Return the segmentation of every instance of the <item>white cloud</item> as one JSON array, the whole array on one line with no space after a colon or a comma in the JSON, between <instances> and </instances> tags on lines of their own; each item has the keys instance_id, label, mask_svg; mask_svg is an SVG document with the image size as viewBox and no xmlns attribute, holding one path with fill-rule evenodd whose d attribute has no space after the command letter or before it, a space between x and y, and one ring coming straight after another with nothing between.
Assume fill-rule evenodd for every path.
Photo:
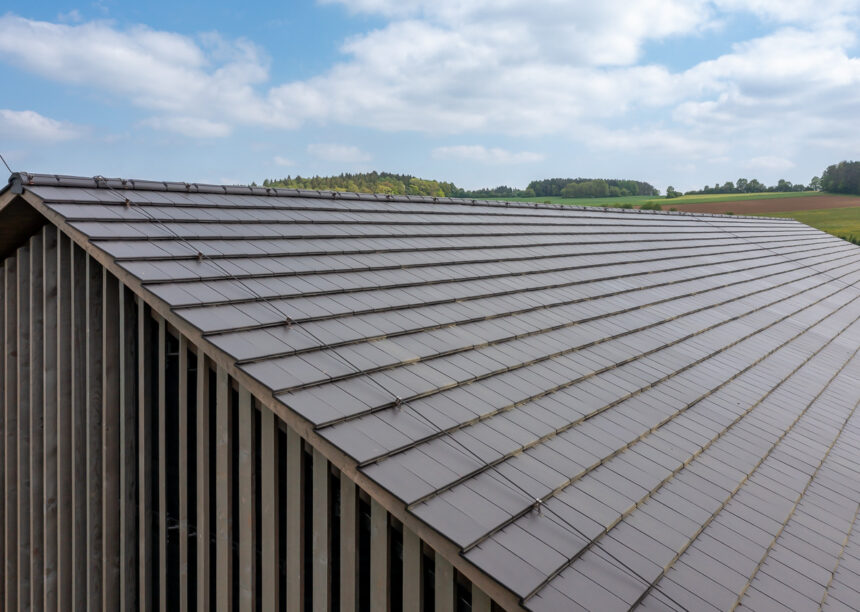
<instances>
[{"instance_id":1,"label":"white cloud","mask_svg":"<svg viewBox=\"0 0 860 612\"><path fill-rule=\"evenodd\" d=\"M65 23L79 23L83 21L83 18L81 14L78 9L73 9L68 12L64 13L59 13L57 16L58 21Z\"/></svg>"},{"instance_id":2,"label":"white cloud","mask_svg":"<svg viewBox=\"0 0 860 612\"><path fill-rule=\"evenodd\" d=\"M711 11L706 0L648 0L633 2L622 0L604 0L600 2L571 2L567 0L472 0L466 3L459 0L322 0L326 3L342 4L351 11L378 14L400 23L419 19L447 30L462 32L479 47L490 45L503 54L501 58L554 57L573 64L608 65L629 64L636 60L645 41L680 34L687 34L707 24Z\"/></svg>"},{"instance_id":3,"label":"white cloud","mask_svg":"<svg viewBox=\"0 0 860 612\"><path fill-rule=\"evenodd\" d=\"M273 159L274 163L279 166L286 167L293 166L294 162L287 158L280 156L275 156Z\"/></svg>"},{"instance_id":4,"label":"white cloud","mask_svg":"<svg viewBox=\"0 0 860 612\"><path fill-rule=\"evenodd\" d=\"M229 43L212 34L197 40L182 35L138 26L125 30L118 29L109 22L97 21L74 25L54 24L7 15L0 18L0 58L20 68L58 82L75 84L110 93L141 107L180 117L192 117L215 122L248 123L289 127L296 123L282 116L272 114L272 107L261 99L253 87L267 79L267 59L253 44L242 40Z\"/></svg>"},{"instance_id":5,"label":"white cloud","mask_svg":"<svg viewBox=\"0 0 860 612\"><path fill-rule=\"evenodd\" d=\"M175 116L171 117L155 117L143 121L142 124L160 130L171 131L186 136L194 138L217 138L229 136L232 130L229 124L218 122L196 117Z\"/></svg>"},{"instance_id":6,"label":"white cloud","mask_svg":"<svg viewBox=\"0 0 860 612\"><path fill-rule=\"evenodd\" d=\"M776 156L761 156L750 159L747 163L747 166L754 169L777 170L786 170L795 167L795 163L788 159Z\"/></svg>"},{"instance_id":7,"label":"white cloud","mask_svg":"<svg viewBox=\"0 0 860 612\"><path fill-rule=\"evenodd\" d=\"M735 11L748 11L765 19L783 23L793 22L800 23L818 22L855 13L860 7L858 0L715 0L715 4L722 10Z\"/></svg>"},{"instance_id":8,"label":"white cloud","mask_svg":"<svg viewBox=\"0 0 860 612\"><path fill-rule=\"evenodd\" d=\"M353 145L333 144L310 144L307 148L308 153L314 157L324 161L339 163L359 163L371 161L372 156Z\"/></svg>"},{"instance_id":9,"label":"white cloud","mask_svg":"<svg viewBox=\"0 0 860 612\"><path fill-rule=\"evenodd\" d=\"M29 110L19 111L7 109L0 109L0 135L6 138L20 140L29 140L53 142L70 140L80 137L84 132L84 128L67 122L59 121L46 117L34 111Z\"/></svg>"},{"instance_id":10,"label":"white cloud","mask_svg":"<svg viewBox=\"0 0 860 612\"><path fill-rule=\"evenodd\" d=\"M458 146L448 146L435 148L432 153L435 158L474 161L486 164L511 164L532 163L541 161L546 158L543 154L528 152L513 152L500 148L489 148L479 145L460 145Z\"/></svg>"},{"instance_id":11,"label":"white cloud","mask_svg":"<svg viewBox=\"0 0 860 612\"><path fill-rule=\"evenodd\" d=\"M306 125L350 125L386 131L421 131L437 135L488 133L551 138L582 143L592 149L661 154L673 159L762 158L777 150L787 159L795 159L801 142L835 147L846 142L846 125L854 125L860 104L860 60L857 56L857 0L605 0L597 4L559 0L321 0L387 20L381 27L349 38L341 45L342 60L312 78L283 83L270 82L267 55L247 40L228 41L215 34L192 37L139 26L124 29L104 20L73 25L46 23L8 15L0 18L0 59L51 80L79 85L126 100L155 116L146 125L195 137L223 137L239 126L291 129ZM642 62L643 51L651 41L698 36L726 18L729 12L760 20L770 33L737 45L725 54L682 71ZM495 164L537 162L536 154L474 147L440 147L433 155ZM316 144L307 149L315 158L344 163L369 162L368 153L346 145Z\"/></svg>"},{"instance_id":12,"label":"white cloud","mask_svg":"<svg viewBox=\"0 0 860 612\"><path fill-rule=\"evenodd\" d=\"M675 107L673 118L691 135L731 143L753 158L767 159L776 150L784 157L790 157L809 146L824 144L835 139L844 143L846 136L845 126L854 124L860 108L860 58L850 56L849 51L856 43L855 33L842 27L807 30L792 27L781 29L769 35L736 45L731 53L699 64L682 75L683 87L690 92L685 100Z\"/></svg>"}]
</instances>

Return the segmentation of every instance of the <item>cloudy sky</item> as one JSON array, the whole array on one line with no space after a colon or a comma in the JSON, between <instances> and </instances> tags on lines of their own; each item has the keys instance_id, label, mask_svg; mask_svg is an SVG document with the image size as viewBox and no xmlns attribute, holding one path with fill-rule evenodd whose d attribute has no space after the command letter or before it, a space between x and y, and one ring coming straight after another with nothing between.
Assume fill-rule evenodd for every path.
<instances>
[{"instance_id":1,"label":"cloudy sky","mask_svg":"<svg viewBox=\"0 0 860 612\"><path fill-rule=\"evenodd\" d=\"M259 182L265 178L378 169L452 181L467 188L505 184L523 188L531 179L555 176L629 178L685 189L748 176L770 184L780 178L806 183L832 162L860 157L860 0L294 0L285 3L199 1L65 3L5 0L0 23L0 150L16 170L213 182Z\"/></svg>"}]
</instances>

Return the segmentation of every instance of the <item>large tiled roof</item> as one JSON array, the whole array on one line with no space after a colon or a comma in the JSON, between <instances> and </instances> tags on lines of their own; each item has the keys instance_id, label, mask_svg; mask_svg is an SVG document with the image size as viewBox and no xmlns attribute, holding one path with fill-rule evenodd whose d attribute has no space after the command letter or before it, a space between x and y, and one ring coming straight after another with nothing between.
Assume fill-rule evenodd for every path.
<instances>
[{"instance_id":1,"label":"large tiled roof","mask_svg":"<svg viewBox=\"0 0 860 612\"><path fill-rule=\"evenodd\" d=\"M404 502L411 513L456 544L466 559L513 591L531 610L695 609L857 609L860 605L860 529L854 529L860 503L860 248L791 220L462 201L19 175L13 187L31 192L192 326L355 462L361 471Z\"/></svg>"}]
</instances>

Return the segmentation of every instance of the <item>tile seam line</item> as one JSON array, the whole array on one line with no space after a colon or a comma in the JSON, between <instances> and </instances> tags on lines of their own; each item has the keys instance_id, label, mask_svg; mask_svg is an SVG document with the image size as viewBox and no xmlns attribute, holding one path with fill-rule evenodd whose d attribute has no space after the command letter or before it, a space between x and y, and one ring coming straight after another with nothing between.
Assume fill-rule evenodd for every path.
<instances>
[{"instance_id":1,"label":"tile seam line","mask_svg":"<svg viewBox=\"0 0 860 612\"><path fill-rule=\"evenodd\" d=\"M367 273L429 268L448 269L466 266L530 262L551 259L567 260L600 255L574 253L559 255L533 256L520 258L500 259L492 259L484 262L474 261L451 262L447 264L431 263L416 265L390 265L373 267L285 272L271 272L231 274L229 278L240 280L271 278L313 277L333 274ZM469 280L477 280L527 275L528 276L568 270L602 268L621 265L621 261L620 262L590 263L524 271L477 275L472 277L463 277ZM225 279L225 274L217 276L197 276L140 280L145 286L218 281ZM665 256L639 260L637 264L714 256L735 253L741 253L751 250L772 251L766 248L752 248L744 250L731 249L702 254L682 254L678 256ZM823 238L818 240L806 240L780 248L800 245L825 245L835 241ZM408 283L412 286L458 282L460 278L417 283ZM223 259L212 259L204 254L204 261L212 261L215 266ZM637 251L610 253L619 256L626 253L636 254ZM746 246L756 247L756 242L745 241ZM832 248L845 248L845 245L832 245ZM167 260L181 262L190 260Z\"/></svg>"},{"instance_id":2,"label":"tile seam line","mask_svg":"<svg viewBox=\"0 0 860 612\"><path fill-rule=\"evenodd\" d=\"M860 504L859 503L854 514L849 528L843 541L834 566L830 573L825 589L819 604L818 611L822 611L829 595L829 589L838 571L840 566L852 534L857 523L858 516L860 516Z\"/></svg>"},{"instance_id":3,"label":"tile seam line","mask_svg":"<svg viewBox=\"0 0 860 612\"><path fill-rule=\"evenodd\" d=\"M649 212L662 213L658 219L671 223L678 223L682 220L700 215L714 216L734 225L750 225L758 223L774 222L778 225L791 225L795 220L789 218L752 215L724 215L717 213L697 213L690 211L658 211L636 210L629 212L622 208L564 204L546 207L494 205L480 212L471 211L433 210L434 205L457 207L465 205L448 198L439 198L439 201L430 202L411 200L363 200L387 204L408 204L420 207L413 210L382 208L374 209L316 205L312 206L229 204L201 203L172 201L162 202L139 200L132 203L136 206L171 208L195 208L221 210L242 210L316 212L334 212L352 214L414 214L418 212L428 215L471 216L489 215L501 218L529 216L534 213L518 212L538 210L556 214L541 214L541 218L568 218L605 219L607 215L617 215L613 218L631 217L630 222L640 221L651 222L644 213ZM85 199L44 197L44 203L54 205L82 205L111 207L123 205L122 200L108 201ZM181 195L195 195L193 191L188 193L173 191L140 190L106 187L98 187L119 194L130 192L177 193ZM362 201L354 198L330 197L324 195L320 197L308 198L341 202ZM255 197L273 197L268 194L239 194L199 193L203 195L241 195ZM66 186L52 185L64 189L91 189L94 187ZM287 197L302 198L302 195L287 194ZM570 215L570 211L586 214ZM473 206L470 202L465 207Z\"/></svg>"},{"instance_id":4,"label":"tile seam line","mask_svg":"<svg viewBox=\"0 0 860 612\"><path fill-rule=\"evenodd\" d=\"M668 476L644 496L610 525L604 529L559 570L523 600L524 604L533 597L563 571L571 567L584 553L593 548L597 552L609 553L601 548L598 541L611 532L612 528L642 505L694 460L699 457L728 431L736 425L812 359L826 348L848 328L860 321L860 315L850 322L835 336L829 340L760 398L756 403L739 416L726 428L700 448ZM730 496L703 526L689 540L683 551L677 553L669 564L654 581L648 585L648 589L629 609L635 609L651 589L656 588L660 592L657 584L686 550L704 530L714 517L719 514L777 446L788 434L820 396L827 390L837 374L855 358L860 349L859 347L843 364L838 373L831 377L819 393L798 416L767 453L742 480L734 490L729 492Z\"/></svg>"},{"instance_id":5,"label":"tile seam line","mask_svg":"<svg viewBox=\"0 0 860 612\"><path fill-rule=\"evenodd\" d=\"M443 269L450 267L509 263L513 261L535 261L539 259L565 259L575 257L594 257L602 255L637 255L641 250L609 253L558 255L536 258L479 261L475 260L443 265L433 263L410 266L380 266L372 268L332 268L325 270L282 272L248 273L237 277L251 280L272 278L283 279L385 272L424 268ZM390 288L421 287L432 285L444 285L495 279L537 275L624 265L622 261L600 264L584 264L519 272L510 272L425 281L329 290L305 291L300 293L267 295L266 299L286 299L310 295L335 295L382 290ZM770 254L758 256L752 259L764 259L777 256L770 248L756 248L698 253L676 253L672 256L640 260L639 264L655 262L670 261L748 253L757 251ZM775 247L791 254L830 250L835 252L852 250L840 244L833 244L832 240L809 240ZM176 285L192 285L223 282L231 279L221 276L217 277L187 277L176 279L156 279L142 282L149 286ZM182 309L263 301L263 297L252 297L216 300L209 302L182 304L175 308ZM631 276L695 267L691 265L622 275ZM191 259L166 259L157 261L170 262L198 261L198 256ZM118 264L129 263L149 263L148 259L117 261ZM686 247L680 249L655 249L663 251L687 251ZM703 249L712 247L690 247L690 249ZM724 262L717 262L703 265L719 265ZM746 261L750 258L741 258L740 261ZM264 256L255 258L264 260Z\"/></svg>"},{"instance_id":6,"label":"tile seam line","mask_svg":"<svg viewBox=\"0 0 860 612\"><path fill-rule=\"evenodd\" d=\"M570 479L570 483L565 483L553 490L551 494L544 496L542 502L555 496L562 490L592 470L604 463L630 446L671 421L675 417L705 398L717 391L765 360L774 353L788 345L809 330L800 332L758 359L757 361L689 404L679 410L673 415L657 424L620 449L601 460L579 475ZM487 472L492 476L491 470L495 469L498 464L522 451L514 452L487 465L483 469L479 469L436 491L423 497L429 499L443 493L447 490L465 482L477 474ZM618 402L603 408L590 415L554 432L549 433L540 440L530 446L534 446L554 437L572 428L582 422L607 410ZM534 503L531 499L532 504L520 511L519 515L511 517L507 522L496 527L489 533L484 535L490 536L508 524L514 522L519 518L534 509ZM487 537L483 537L460 548L464 553L473 548ZM407 504L407 509L412 512L413 508L427 500L422 498ZM840 311L846 304L817 321L809 329ZM794 371L803 366L802 362ZM680 371L696 365L692 364Z\"/></svg>"},{"instance_id":7,"label":"tile seam line","mask_svg":"<svg viewBox=\"0 0 860 612\"><path fill-rule=\"evenodd\" d=\"M521 289L420 303L416 306L401 306L385 307L295 319L289 318L288 323L299 324L330 320L347 320L352 317L430 306L436 306L490 299L525 293L543 292L610 281L624 280L646 275L667 274L693 268L698 268L706 266L687 266L683 268L671 268L648 273L610 277L540 286ZM754 271L777 265L788 265L784 260L770 264L765 264L742 269L704 275L697 277L662 282L640 288L635 288L600 294L595 296L552 303L562 306L568 303L581 303L607 299L635 291L646 290L716 277L721 275ZM496 315L479 316L393 331L382 334L360 338L356 341L398 336L423 330L471 323L545 309L547 307L529 307L521 310L500 313ZM237 326L200 332L209 337L221 336L250 331L272 329L284 326L288 315L278 310L279 320L270 322ZM820 265L846 259L856 259L860 253L825 259ZM289 355L297 351L304 352L304 348L268 354L269 355ZM318 345L322 347L356 342L351 340ZM266 300L251 304L265 303L273 308L270 312L275 312L273 304ZM840 252L835 251L816 255L816 258ZM176 309L178 314L188 309ZM343 295L330 293L325 295ZM282 298L286 300L294 298Z\"/></svg>"},{"instance_id":8,"label":"tile seam line","mask_svg":"<svg viewBox=\"0 0 860 612\"><path fill-rule=\"evenodd\" d=\"M564 566L557 571L554 576L549 578L543 586L539 586L524 602L535 595L560 573L571 566L588 550L595 546L598 551L602 550L597 540L610 533L611 529L649 499L675 476L695 459L700 456L727 432L737 424L777 389L788 380L810 360L830 345L836 338L835 336L814 352L807 360L802 363L772 388L754 404L732 422L727 428L711 439L665 479L649 492L638 502L609 526L603 530L581 550ZM644 598L647 594L674 564L674 563L701 533L704 529L731 499L755 471L764 459L763 457L752 470L731 493L730 497L689 540L683 551L677 554L661 574L639 598ZM860 317L845 326L844 330L856 323ZM781 440L777 440L768 453L770 453ZM786 435L793 428L793 423L785 433ZM634 603L630 609L634 608L639 604ZM848 357L848 362L854 357ZM803 416L802 412L798 419Z\"/></svg>"},{"instance_id":9,"label":"tile seam line","mask_svg":"<svg viewBox=\"0 0 860 612\"><path fill-rule=\"evenodd\" d=\"M344 316L355 316L365 313L379 312L383 310L408 309L465 301L472 301L510 295L547 291L580 285L604 282L607 279L593 279L589 280L576 280L550 284L534 285L494 292L466 294L455 297L419 302L403 303L392 306L346 311L341 314L320 315L303 319L295 318L294 322L318 320ZM369 287L352 290L312 291L288 294L272 294L267 298L274 301L300 299L306 297L337 296L389 291L388 287L376 288ZM245 298L215 300L204 302L178 304L172 309L176 312L197 309L211 308L242 304L257 304L264 301L261 299L251 297ZM767 266L755 266L736 270L728 270L716 273L706 274L694 278L704 278L722 274L738 273ZM703 269L722 265L721 262L702 265ZM666 274L675 270L669 269L657 273ZM653 272L642 272L642 276L656 274ZM757 259L763 259L776 256L768 255ZM658 287L660 283L648 286ZM834 253L842 252L837 249ZM811 251L825 249L812 249Z\"/></svg>"},{"instance_id":10,"label":"tile seam line","mask_svg":"<svg viewBox=\"0 0 860 612\"><path fill-rule=\"evenodd\" d=\"M636 255L640 250L631 251L606 251L590 253L550 254L502 258L459 260L444 262L425 262L403 265L390 264L375 266L321 269L317 270L285 272L248 273L235 275L239 278L276 276L287 278L299 276L317 276L325 274L344 274L431 268L436 269L448 269L464 266L496 264L503 264L573 258L592 257L596 258L608 255ZM188 258L173 258L153 260L145 258L124 261L123 263L146 263L150 261L171 262L192 262L199 261L199 255ZM657 257L642 260L637 263L655 262L696 257L706 257L712 254L680 254L676 257ZM776 248L785 248L789 246L831 244L833 239L812 240L796 241L791 245ZM240 261L254 259L265 261L272 259L294 259L293 254L280 257L269 257L265 255L255 255L251 257L235 258ZM768 248L760 247L735 250L726 250L715 252L713 256L725 254L741 253L753 250L772 251ZM576 266L578 268L595 268L619 265L618 262L605 263ZM662 248L652 249L656 251L683 251L691 249L705 249L710 247ZM204 255L205 261L229 262L233 257L214 257L210 255ZM173 283L182 281L153 279L145 283L156 284ZM747 242L742 243L746 246L754 246L760 244ZM771 244L770 241L763 244Z\"/></svg>"},{"instance_id":11,"label":"tile seam line","mask_svg":"<svg viewBox=\"0 0 860 612\"><path fill-rule=\"evenodd\" d=\"M525 243L502 245L454 246L326 251L235 253L211 253L203 255L210 260L237 259L284 259L296 257L349 257L365 255L381 255L411 253L430 253L439 254L464 251L537 249L572 246L570 240L561 242ZM222 238L203 237L179 241L174 238L162 237L141 237L132 241L126 238L94 239L94 243L107 252L102 243L115 243L120 244L140 242L158 243L167 242L183 245L194 242L205 243L234 241L239 243L256 242L273 242L281 240L313 240L313 238L283 238L267 236L237 237L233 236L229 240ZM671 250L676 251L699 248L714 248L731 246L731 244L716 245L712 247L675 245L656 248L650 248L654 241L632 240L616 240L612 244L621 245L648 245L649 248L625 250L599 251L584 253L564 253L553 256L580 255L600 255L636 253L647 250ZM185 255L115 256L115 262L122 263L157 261L192 261L198 259L198 255L192 251ZM735 241L739 245L748 245L746 241L739 239L672 238L660 239L660 243L679 243L695 241ZM597 246L606 244L605 240L586 242L577 242L576 246ZM767 243L798 243L797 239L787 238L782 240L768 240ZM771 238L785 235L785 233L767 233L754 238ZM343 238L343 240L362 240L359 238Z\"/></svg>"},{"instance_id":12,"label":"tile seam line","mask_svg":"<svg viewBox=\"0 0 860 612\"><path fill-rule=\"evenodd\" d=\"M255 255L237 254L208 254L206 258L243 257L262 257L266 256L285 257L300 256L304 257L365 255L381 253L421 253L447 251L463 251L555 247L572 245L570 241L552 241L548 242L477 245L402 247L381 249L375 248L303 251L280 251L273 253L261 252ZM184 246L187 242L215 242L238 243L315 241L315 237L293 236L233 236L190 238L186 240L178 240L172 236L106 237L93 236L92 243L125 243L148 242L159 244L169 242ZM731 241L741 244L745 243L742 239L729 237L723 238L706 238L683 237L662 239L662 243L678 243L696 241ZM818 235L814 231L792 233L779 231L755 234L754 238L768 238L787 235L792 236ZM643 240L618 240L613 243L627 245L644 244ZM606 244L605 239L587 242L579 242L576 244L589 246ZM148 260L152 258L136 258L120 256L114 259L118 261ZM362 241L366 239L360 237L342 237L336 240ZM153 256L154 259L164 259L172 256ZM400 241L397 236L390 236L389 240ZM790 242L794 239L786 239L778 242ZM547 234L528 234L535 236L544 236ZM692 247L666 247L670 248L694 248ZM195 258L196 254L192 253L189 257ZM320 239L327 242L332 239ZM475 237L485 237L483 234ZM108 251L99 245L102 250Z\"/></svg>"},{"instance_id":13,"label":"tile seam line","mask_svg":"<svg viewBox=\"0 0 860 612\"><path fill-rule=\"evenodd\" d=\"M147 225L151 223L178 225L217 225L254 226L259 225L292 226L382 226L410 227L417 226L450 227L501 227L518 226L532 228L550 227L559 229L583 227L594 228L642 228L632 233L649 235L668 233L669 224L646 227L635 220L612 223L610 218L591 217L602 221L597 223L581 223L575 222L585 217L541 217L548 219L564 218L566 222L518 222L512 219L534 218L532 215L519 215L508 221L478 221L483 215L460 215L452 213L435 212L439 216L464 216L463 220L452 221L434 220L395 220L351 219L347 220L281 219L276 218L268 219L237 219L162 217L138 217L128 218L84 216L68 216L67 221L72 224L89 223L102 223L106 225ZM402 215L409 218L422 215L434 216L423 211L373 213L369 211L354 212L355 216L376 214L389 215ZM138 203L133 203L133 210L144 208L159 208ZM294 209L268 209L269 212L300 212ZM793 232L802 233L808 231L785 223ZM762 231L751 223L749 227L749 232ZM597 232L566 232L574 235L581 234L592 234ZM202 208L197 206L187 206L188 210ZM125 209L119 203L112 207ZM692 229L696 224L682 227ZM781 228L783 224L774 224ZM234 208L222 210L238 210Z\"/></svg>"},{"instance_id":14,"label":"tile seam line","mask_svg":"<svg viewBox=\"0 0 860 612\"><path fill-rule=\"evenodd\" d=\"M461 386L489 378L506 372L517 371L526 367L563 356L659 326L680 318L709 310L717 306L740 300L806 279L797 279L776 286L758 290L752 293L728 299L718 304L705 306L631 330L627 330L615 335L598 339L531 360L496 370L490 373L475 376L454 386ZM502 340L498 342L488 343L461 348L456 351L428 357L410 362L361 371L354 367L352 372L337 378L332 378L307 386L290 388L272 392L276 396L287 394L293 391L317 387L334 382L340 382L394 369L413 363L424 363L433 367L429 362L440 358L523 339L574 327L578 325L604 319L606 315L596 315L590 319L565 324L561 327L545 332L540 331ZM825 286L828 282L824 281L819 284L724 320L665 345L608 367L612 369L636 360L653 352L670 347L725 324L735 321L773 305ZM319 430L332 425L348 421L393 407L393 402L361 412L350 416L320 423L314 428ZM448 386L401 399L403 404L436 394L453 387ZM831 297L842 290L836 290L826 297ZM855 274L858 270L853 270L845 274ZM638 306L631 311L639 310ZM775 323L782 321L784 317ZM822 300L817 300L814 304Z\"/></svg>"},{"instance_id":15,"label":"tile seam line","mask_svg":"<svg viewBox=\"0 0 860 612\"><path fill-rule=\"evenodd\" d=\"M802 335L846 306L846 304L817 321L809 328L793 336L758 359L755 362L687 404L668 417L662 420L620 448L614 451L593 465L588 467L582 472L567 480L541 499L542 504L551 499L601 465L606 463L626 450L674 420L674 418L683 413L766 360L775 353L787 346ZM416 506L429 500L460 484L467 482L473 477L481 473L489 473L489 470L520 453L523 448L494 461L485 468L477 470L468 476L451 485L427 495L425 499L421 499L410 503L406 506L411 511ZM533 503L488 532L460 549L465 554L505 527L511 525L534 509ZM630 398L624 397L562 428L562 431L551 432L536 442L532 443L524 449L527 450L552 438L610 409L619 403ZM739 340L735 343L665 377L656 383L663 382L730 348L736 344L743 341L749 337ZM803 362L756 403L749 411L766 398L775 389L807 362ZM622 514L617 520L623 519L626 515ZM635 396L643 390L639 391L630 395ZM615 523L606 529L607 533ZM634 506L638 507L643 502L639 502ZM706 449L709 445L700 450Z\"/></svg>"},{"instance_id":16,"label":"tile seam line","mask_svg":"<svg viewBox=\"0 0 860 612\"><path fill-rule=\"evenodd\" d=\"M420 308L478 301L523 294L528 295L544 292L550 292L572 287L602 283L612 279L595 279L597 280L575 281L505 290L491 293L477 294L420 302L405 303L388 306L321 315L292 318L293 325L331 320L339 320L383 312L412 311ZM537 310L614 297L638 291L643 291L722 276L760 270L774 266L785 266L786 262L775 262L736 270L725 270L689 278L666 281L609 292L589 297L569 299L494 315L486 315L486 320L517 314L523 314ZM206 305L173 308L174 312L181 313L193 308L215 306L226 306L240 304L260 304L262 300L250 300ZM859 258L860 254L854 254L828 258L815 265L821 265L852 258ZM790 273L794 270L787 270L757 277L758 279ZM265 356L287 356L295 351L279 351ZM297 299L292 296L270 298L274 300L284 300ZM722 266L722 263L702 265L703 268ZM831 254L830 252L813 256L820 259ZM385 334L381 336L368 336L368 338L387 337L393 334ZM675 270L666 270L657 274L669 274ZM474 321L475 318L460 320L464 322ZM654 273L643 273L642 276L648 276ZM733 283L723 283L723 288ZM263 355L246 360L259 359ZM325 295L345 295L341 293ZM436 327L445 323L427 327Z\"/></svg>"},{"instance_id":17,"label":"tile seam line","mask_svg":"<svg viewBox=\"0 0 860 612\"><path fill-rule=\"evenodd\" d=\"M811 400L791 424L788 429L784 431L763 457L759 459L754 467L742 480L731 494L711 515L673 558L652 583L652 587L663 578L683 554L729 503L743 486L756 472L762 464L772 453L775 448L788 435L817 399L829 386L835 376L834 375L812 401ZM845 330L860 321L860 315L834 336L788 376L793 376L798 370L811 361L814 357L839 338ZM641 594L631 607L631 611L638 607L650 592L650 588ZM859 348L846 360L845 365L853 359L860 350ZM718 438L722 437L727 429L720 433ZM741 418L745 416L750 412L746 412Z\"/></svg>"},{"instance_id":18,"label":"tile seam line","mask_svg":"<svg viewBox=\"0 0 860 612\"><path fill-rule=\"evenodd\" d=\"M262 362L283 357L306 354L328 349L354 345L389 338L396 338L414 334L502 319L581 304L603 301L636 292L672 287L688 282L708 280L726 274L733 274L737 271L715 273L689 279L681 279L582 298L560 301L507 312L451 321L358 338L250 357L236 360L241 365ZM619 310L540 329L536 332L522 332L510 338L524 338L540 333L545 333L582 323L593 321L723 289L792 273L794 269L769 273L750 279L735 281L666 298ZM346 323L352 317L410 310L410 307L390 307L314 318L292 319L292 325L301 325L332 320ZM522 291L517 291L459 300L449 300L425 303L426 306L441 306L519 294ZM264 327L237 327L227 331L209 333L203 332L207 337L214 337L275 328L274 324ZM835 270L856 263L860 258L859 254L832 258L820 263L825 264L835 263L847 259L851 260L828 269ZM818 275L809 274L804 277L769 287L746 295L752 295L801 280L813 278ZM580 281L559 286L540 288L533 291L548 291L581 285ZM784 261L747 268L742 271L759 271L772 266L785 265ZM492 344L493 343L472 345L468 348ZM451 354L444 351L437 356Z\"/></svg>"},{"instance_id":19,"label":"tile seam line","mask_svg":"<svg viewBox=\"0 0 860 612\"><path fill-rule=\"evenodd\" d=\"M418 283L404 283L372 288L360 288L353 290L321 292L307 295L311 297L344 295L371 291L405 289L454 285L463 282L479 282L499 279L530 278L537 275L561 272L573 272L589 268L581 266L536 272L529 272L458 279L443 279ZM288 314L275 307L274 302L283 299L295 299L295 297L283 298L262 296L247 303L254 304L265 303L273 314L278 316L277 320L201 332L208 337L258 329L266 329L283 326ZM602 282L636 278L642 276L676 272L713 265L722 265L727 262L716 262L711 264L692 264L643 272L630 273L585 280L577 280L540 287L536 290L563 288ZM854 251L840 246L836 248L823 247L793 251L791 255L809 254L819 252L817 256ZM778 257L772 254L751 258L742 258L728 262L751 261ZM742 272L748 270L755 270L765 266L754 266L740 270L733 270L728 272ZM783 260L772 264L790 264L794 260ZM182 307L174 309L178 312L189 309ZM514 293L521 293L527 290L514 290ZM147 288L154 285L143 283ZM511 294L507 291L502 296ZM249 280L268 277L257 277Z\"/></svg>"},{"instance_id":20,"label":"tile seam line","mask_svg":"<svg viewBox=\"0 0 860 612\"><path fill-rule=\"evenodd\" d=\"M702 223L710 226L713 224L708 220L703 218ZM741 238L729 230L723 230L727 233L733 236ZM801 262L800 265L814 270L816 269ZM818 271L818 273L824 275L825 277L829 276L824 272ZM845 285L851 287L856 288L856 283L853 285ZM765 250L773 250L766 248L765 246ZM841 281L834 279L837 282L841 282Z\"/></svg>"},{"instance_id":21,"label":"tile seam line","mask_svg":"<svg viewBox=\"0 0 860 612\"><path fill-rule=\"evenodd\" d=\"M353 240L366 239L410 239L441 238L507 238L525 236L550 237L557 236L599 236L600 232L543 231L541 232L507 232L411 233L357 234L299 234L259 236L251 240L267 240L275 239L288 241L307 240L331 241L349 239ZM147 236L137 234L128 236L104 235L92 234L91 241L109 241L124 240L130 242L150 241L161 242L176 240L181 242L206 239L228 241L241 240L245 237L233 235L214 235L208 236L175 234L170 236L163 235ZM808 226L786 228L757 228L744 232L745 237L753 238L776 233L782 235L797 236L814 235L817 230ZM680 229L676 228L658 232L627 232L634 235L682 235L696 236L698 232L692 231L698 225L691 225ZM175 222L161 225L194 225L193 221ZM220 225L241 225L241 223L224 221ZM105 219L94 219L91 223L104 223ZM707 233L722 234L727 232L713 230ZM610 227L620 227L617 223ZM691 231L680 231L685 228ZM476 227L482 224L474 223ZM620 231L616 234L623 235ZM579 225L575 227L586 227Z\"/></svg>"},{"instance_id":22,"label":"tile seam line","mask_svg":"<svg viewBox=\"0 0 860 612\"><path fill-rule=\"evenodd\" d=\"M816 467L813 473L808 479L806 484L795 500L787 517L771 540L761 558L748 578L746 583L737 597L731 609L735 610L740 605L745 595L758 573L765 563L777 541L794 515L798 506L835 446L840 439L847 425L856 412L860 402L859 398L844 420L839 430ZM812 403L816 402L826 390L855 358L860 350L859 346L848 359L828 381L827 385L813 398Z\"/></svg>"}]
</instances>

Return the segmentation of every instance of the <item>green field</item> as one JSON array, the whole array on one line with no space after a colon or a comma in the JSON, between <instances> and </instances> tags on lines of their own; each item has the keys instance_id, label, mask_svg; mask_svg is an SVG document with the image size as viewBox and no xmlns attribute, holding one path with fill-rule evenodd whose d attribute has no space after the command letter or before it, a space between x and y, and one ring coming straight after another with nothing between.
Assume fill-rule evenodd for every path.
<instances>
[{"instance_id":1,"label":"green field","mask_svg":"<svg viewBox=\"0 0 860 612\"><path fill-rule=\"evenodd\" d=\"M806 192L773 192L757 193L692 195L669 199L664 197L644 196L633 196L594 198L567 198L556 196L530 197L490 198L496 200L516 202L546 203L585 206L615 207L624 204L630 204L637 207L647 203L658 203L665 209L679 205L710 202L734 201L804 197L812 195L821 195L820 192L804 191Z\"/></svg>"},{"instance_id":2,"label":"green field","mask_svg":"<svg viewBox=\"0 0 860 612\"><path fill-rule=\"evenodd\" d=\"M682 204L707 203L729 201L776 199L822 195L821 192L807 191L802 192L774 192L752 193L690 195L671 199L661 198L653 199L655 201L672 206Z\"/></svg>"},{"instance_id":3,"label":"green field","mask_svg":"<svg viewBox=\"0 0 860 612\"><path fill-rule=\"evenodd\" d=\"M653 201L663 204L668 201L663 198L655 198L652 196L629 196L597 198L566 198L555 196L545 196L541 197L525 197L489 198L487 199L504 201L560 204L584 206L592 206L611 207L623 204L630 204L637 206Z\"/></svg>"},{"instance_id":4,"label":"green field","mask_svg":"<svg viewBox=\"0 0 860 612\"><path fill-rule=\"evenodd\" d=\"M842 237L852 235L860 238L860 207L854 208L841 208L771 213L761 216L792 218L823 231Z\"/></svg>"}]
</instances>

